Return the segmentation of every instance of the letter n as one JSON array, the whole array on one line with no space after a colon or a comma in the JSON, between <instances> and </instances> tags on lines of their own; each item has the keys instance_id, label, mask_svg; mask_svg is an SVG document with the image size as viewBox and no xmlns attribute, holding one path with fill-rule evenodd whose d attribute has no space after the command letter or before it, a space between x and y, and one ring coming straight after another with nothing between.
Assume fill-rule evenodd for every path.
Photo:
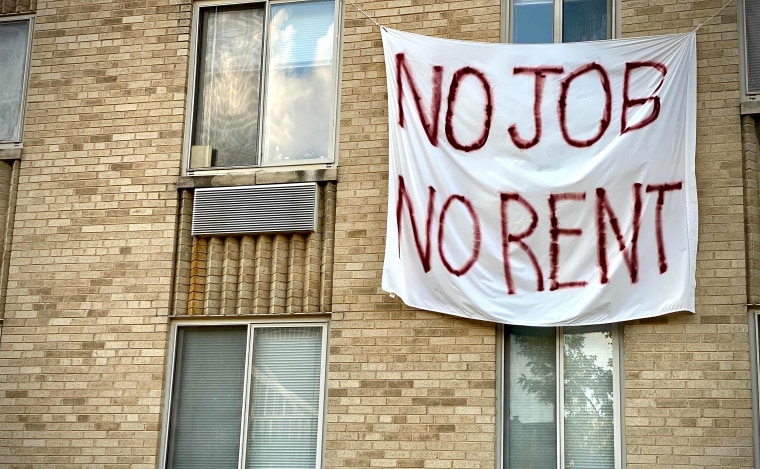
<instances>
[{"instance_id":1,"label":"letter n","mask_svg":"<svg viewBox=\"0 0 760 469\"><path fill-rule=\"evenodd\" d=\"M641 183L634 183L633 190L632 233L629 251L620 228L617 217L613 210L607 197L606 192L603 188L596 188L596 214L598 253L598 261L601 272L601 283L605 284L609 282L608 272L607 247L605 218L607 218L616 238L619 249L628 268L632 284L638 282L638 258L637 245L641 222L642 210Z\"/></svg>"},{"instance_id":2,"label":"letter n","mask_svg":"<svg viewBox=\"0 0 760 469\"><path fill-rule=\"evenodd\" d=\"M439 118L441 105L443 66L434 66L431 79L432 97L430 105L430 120L428 121L426 114L423 108L422 99L411 73L407 65L404 53L398 53L396 56L396 82L398 95L397 99L399 116L398 121L400 127L404 128L404 112L402 103L404 94L403 89L402 72L405 77L410 89L420 121L431 144L435 147L438 143L437 134L438 136Z\"/></svg>"},{"instance_id":3,"label":"letter n","mask_svg":"<svg viewBox=\"0 0 760 469\"><path fill-rule=\"evenodd\" d=\"M414 208L410 197L406 189L403 176L398 175L398 193L396 211L399 251L399 258L401 254L402 218L403 206L406 205L410 220L413 235L417 251L425 273L430 272L431 266L430 258L431 258L430 242L432 227L435 194L436 190L431 186L428 187L429 193L427 211L427 216L425 224L425 246L422 245L419 234L415 217Z\"/></svg>"}]
</instances>

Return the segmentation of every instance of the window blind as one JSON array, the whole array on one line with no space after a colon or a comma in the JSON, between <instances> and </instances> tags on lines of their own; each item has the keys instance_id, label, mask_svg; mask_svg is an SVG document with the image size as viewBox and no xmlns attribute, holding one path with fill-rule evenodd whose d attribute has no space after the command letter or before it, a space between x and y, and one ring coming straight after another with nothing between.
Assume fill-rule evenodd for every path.
<instances>
[{"instance_id":1,"label":"window blind","mask_svg":"<svg viewBox=\"0 0 760 469\"><path fill-rule=\"evenodd\" d=\"M247 327L237 327L180 328L178 332L173 401L171 410L170 435L167 467L181 469L234 469L238 467L246 347Z\"/></svg>"},{"instance_id":2,"label":"window blind","mask_svg":"<svg viewBox=\"0 0 760 469\"><path fill-rule=\"evenodd\" d=\"M253 369L247 449L247 468L252 469L286 468L290 469L315 468L317 461L317 448L320 394L322 327L277 327L273 328L257 328L254 333L253 358Z\"/></svg>"}]
</instances>

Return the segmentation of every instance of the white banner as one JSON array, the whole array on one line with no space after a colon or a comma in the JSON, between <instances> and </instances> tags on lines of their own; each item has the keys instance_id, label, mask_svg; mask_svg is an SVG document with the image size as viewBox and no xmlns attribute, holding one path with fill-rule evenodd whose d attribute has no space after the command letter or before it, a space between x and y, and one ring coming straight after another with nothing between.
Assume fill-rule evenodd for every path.
<instances>
[{"instance_id":1,"label":"white banner","mask_svg":"<svg viewBox=\"0 0 760 469\"><path fill-rule=\"evenodd\" d=\"M694 170L696 113L696 34L565 44L529 45L487 44L433 38L382 28L389 104L389 200L386 247L382 289L399 296L410 306L459 316L512 324L540 326L600 324L655 316L676 311L694 311L695 271L697 243L697 201Z\"/></svg>"}]
</instances>

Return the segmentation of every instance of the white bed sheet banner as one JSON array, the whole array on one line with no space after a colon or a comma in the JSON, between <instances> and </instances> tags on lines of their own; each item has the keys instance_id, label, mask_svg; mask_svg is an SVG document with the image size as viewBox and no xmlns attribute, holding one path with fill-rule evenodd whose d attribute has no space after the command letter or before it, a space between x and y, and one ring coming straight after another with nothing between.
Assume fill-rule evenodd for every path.
<instances>
[{"instance_id":1,"label":"white bed sheet banner","mask_svg":"<svg viewBox=\"0 0 760 469\"><path fill-rule=\"evenodd\" d=\"M697 242L697 202L694 171L696 119L696 33L569 44L525 45L491 44L440 39L382 28L389 100L389 204L382 288L414 307L460 316L511 324L540 326L601 324L656 316L676 311L694 311L695 273Z\"/></svg>"}]
</instances>

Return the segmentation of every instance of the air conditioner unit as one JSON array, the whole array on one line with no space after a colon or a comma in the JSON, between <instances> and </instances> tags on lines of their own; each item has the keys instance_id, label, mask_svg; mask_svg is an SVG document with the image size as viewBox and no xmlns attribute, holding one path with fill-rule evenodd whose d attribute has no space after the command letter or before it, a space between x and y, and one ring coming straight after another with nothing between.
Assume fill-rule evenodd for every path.
<instances>
[{"instance_id":1,"label":"air conditioner unit","mask_svg":"<svg viewBox=\"0 0 760 469\"><path fill-rule=\"evenodd\" d=\"M741 33L743 54L743 101L760 101L760 1L754 0L745 0L740 2L743 6L742 12L743 26Z\"/></svg>"},{"instance_id":2,"label":"air conditioner unit","mask_svg":"<svg viewBox=\"0 0 760 469\"><path fill-rule=\"evenodd\" d=\"M316 230L318 207L318 192L316 183L299 183L196 189L193 204L192 235L197 236L240 234L307 232Z\"/></svg>"}]
</instances>

